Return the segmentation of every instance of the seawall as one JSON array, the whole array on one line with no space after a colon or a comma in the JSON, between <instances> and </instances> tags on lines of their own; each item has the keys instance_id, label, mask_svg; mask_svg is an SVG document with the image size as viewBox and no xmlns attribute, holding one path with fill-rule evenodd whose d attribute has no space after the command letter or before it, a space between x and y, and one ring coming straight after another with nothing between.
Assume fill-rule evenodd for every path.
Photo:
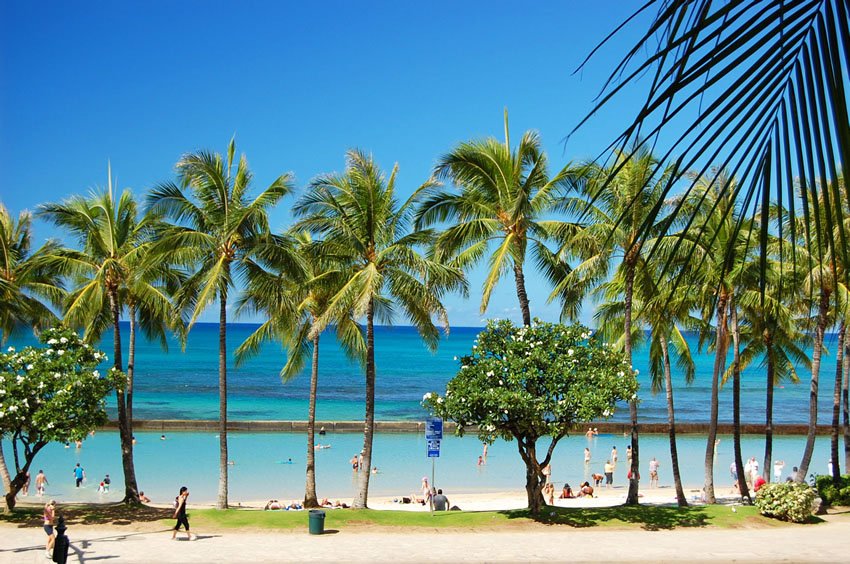
<instances>
[{"instance_id":1,"label":"seawall","mask_svg":"<svg viewBox=\"0 0 850 564\"><path fill-rule=\"evenodd\" d=\"M219 424L218 420L135 420L134 429L140 431L188 431L217 432ZM228 422L228 431L242 432L281 432L304 433L307 429L307 421L289 421L257 420L245 421L233 420ZM425 421L375 421L375 432L392 433L425 433ZM589 427L594 427L602 434L626 434L630 432L630 425L626 423L603 422L589 424L585 423L572 425L569 435L583 435ZM364 425L363 421L316 421L315 426L317 431L324 426L325 432L339 433L363 433ZM774 435L806 435L809 425L802 424L773 425ZM708 423L676 423L677 434L687 434L708 435ZM666 424L655 423L639 424L639 432L645 434L666 434L668 429ZM742 434L763 435L765 431L764 424L742 424L741 429ZM718 434L733 434L732 424L720 423L718 427ZM832 429L827 425L818 425L817 435L829 435ZM444 422L444 433L454 433L457 424ZM103 429L117 429L117 421L111 420ZM467 433L475 433L475 427L467 428Z\"/></svg>"}]
</instances>

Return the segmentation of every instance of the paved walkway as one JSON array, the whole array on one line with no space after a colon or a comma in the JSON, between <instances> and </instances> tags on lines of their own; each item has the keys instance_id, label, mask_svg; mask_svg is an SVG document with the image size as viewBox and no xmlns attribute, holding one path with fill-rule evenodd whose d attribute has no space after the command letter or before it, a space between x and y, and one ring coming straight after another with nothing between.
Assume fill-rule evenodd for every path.
<instances>
[{"instance_id":1,"label":"paved walkway","mask_svg":"<svg viewBox=\"0 0 850 564\"><path fill-rule=\"evenodd\" d=\"M320 536L303 533L249 533L231 532L201 535L197 541L170 541L170 532L121 532L114 528L98 527L69 530L74 551L69 563L88 563L106 561L125 563L246 563L296 561L425 562L506 562L613 561L694 562L709 561L786 562L847 562L850 558L850 515L837 515L820 525L750 529L680 529L672 531L612 530L585 530L562 527L536 528L523 531L462 532L406 532L332 531ZM33 528L22 529L6 525L0 527L0 563L45 563L43 531Z\"/></svg>"}]
</instances>

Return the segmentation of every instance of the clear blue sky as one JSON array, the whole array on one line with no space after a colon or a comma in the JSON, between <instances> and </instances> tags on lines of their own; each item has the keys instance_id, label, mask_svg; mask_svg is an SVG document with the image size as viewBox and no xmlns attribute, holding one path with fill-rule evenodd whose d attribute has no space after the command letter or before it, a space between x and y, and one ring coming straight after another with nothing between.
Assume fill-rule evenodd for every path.
<instances>
[{"instance_id":1,"label":"clear blue sky","mask_svg":"<svg viewBox=\"0 0 850 564\"><path fill-rule=\"evenodd\" d=\"M406 194L427 178L436 159L462 140L502 134L502 110L509 107L513 139L529 128L540 131L554 169L571 160L597 156L637 111L628 100L595 119L563 144L563 139L588 111L603 82L637 30L624 35L579 75L572 73L593 47L638 5L635 1L465 2L277 2L267 1L33 2L0 0L0 200L14 213L105 185L108 158L120 185L142 194L155 183L173 178L173 165L182 153L203 148L223 152L234 133L239 151L247 154L258 190L284 171L294 172L300 189L316 174L342 169L344 151L355 146L371 152L386 170L399 162L401 188ZM482 272L471 275L471 299L448 299L452 326L480 325L479 304ZM529 269L527 276L533 316L556 320L557 305L545 305L548 287ZM487 316L519 318L512 277L493 296ZM289 199L272 213L274 227L282 228L290 224ZM37 222L36 240L59 235L51 226Z\"/></svg>"}]
</instances>

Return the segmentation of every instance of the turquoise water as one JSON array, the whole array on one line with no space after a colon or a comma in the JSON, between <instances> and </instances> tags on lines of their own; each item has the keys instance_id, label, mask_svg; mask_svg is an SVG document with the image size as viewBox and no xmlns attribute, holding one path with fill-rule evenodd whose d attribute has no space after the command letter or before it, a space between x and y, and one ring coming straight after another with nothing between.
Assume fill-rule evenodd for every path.
<instances>
[{"instance_id":1,"label":"turquoise water","mask_svg":"<svg viewBox=\"0 0 850 564\"><path fill-rule=\"evenodd\" d=\"M140 335L137 343L135 417L141 419L218 419L217 357L218 324L197 324L192 330L185 353L172 338L167 353ZM433 355L425 348L414 329L407 327L377 327L376 332L376 361L377 365L376 410L378 420L421 420L426 414L419 403L425 392L442 390L459 367L455 358L469 352L479 328L453 328ZM279 345L268 344L259 356L237 368L229 360L229 417L243 420L260 419L306 420L310 369L283 385L278 375L285 358ZM320 420L357 420L363 418L364 381L361 367L346 360L331 332L322 337L317 415ZM697 352L697 337L689 336L689 341L696 356L696 376L693 385L686 385L681 375L674 372L675 398L678 417L681 422L707 421L713 355ZM800 371L801 385L787 384L776 389L774 417L776 423L804 423L808 421L808 372ZM639 371L641 407L640 420L646 422L667 421L664 394L652 395L649 390L648 349L642 346L634 352L634 365ZM744 371L742 378L742 421L756 423L764 421L764 370L756 364ZM831 418L833 357L827 355L822 362L819 421L827 424ZM249 324L231 324L228 328L228 347L232 352L257 326ZM731 423L731 390L730 386L721 393L720 418ZM99 348L111 355L112 341L109 332ZM9 343L18 346L34 342L32 336L24 336ZM628 413L621 408L613 420L625 421ZM834 348L835 336L827 337L827 349ZM115 417L114 402L111 398L111 415Z\"/></svg>"},{"instance_id":2,"label":"turquoise water","mask_svg":"<svg viewBox=\"0 0 850 564\"><path fill-rule=\"evenodd\" d=\"M138 484L154 502L168 503L181 485L189 486L195 503L213 503L217 495L218 465L218 438L212 433L171 432L163 442L157 433L138 432L135 459ZM231 501L286 500L304 499L306 438L299 433L230 433L229 440L230 457L236 464L230 467L230 497ZM37 456L31 475L43 468L48 478L47 495L63 503L75 501L118 501L123 495L118 435L113 432L100 432L85 441L81 450L51 443ZM490 447L486 467L475 464L482 447L475 437L445 437L440 458L436 459L436 485L448 492L522 491L525 472L514 442L499 441ZM374 444L374 463L381 471L370 479L370 498L405 496L418 490L422 476L431 476L431 461L426 456L423 435L377 433ZM592 473L600 473L615 444L620 452L620 462L615 473L615 485L625 486L627 438L611 435L601 435L589 441L583 436L569 437L559 442L552 465L552 479L560 487L565 480L575 485ZM320 439L331 447L316 452L317 495L351 501L357 488L348 460L362 447L362 435L355 433L330 433ZM678 442L683 483L698 488L702 486L705 438L696 436L681 436ZM651 456L660 460L660 486L672 486L668 438L660 435L641 436L641 456L644 475ZM799 461L804 443L803 437L776 437L774 444L775 458L786 461L786 475ZM728 468L732 458L732 438L722 435L714 473L719 492L726 493L730 481ZM830 440L823 436L817 440L811 471L825 473ZM744 457L755 456L761 463L764 439L747 436L743 442ZM78 461L87 472L87 481L81 489L74 488L72 469ZM110 494L97 494L98 482L109 472L113 482ZM585 469L582 452L585 447L592 449L591 465ZM7 461L12 462L8 441L4 441ZM280 464L292 458L293 464Z\"/></svg>"}]
</instances>

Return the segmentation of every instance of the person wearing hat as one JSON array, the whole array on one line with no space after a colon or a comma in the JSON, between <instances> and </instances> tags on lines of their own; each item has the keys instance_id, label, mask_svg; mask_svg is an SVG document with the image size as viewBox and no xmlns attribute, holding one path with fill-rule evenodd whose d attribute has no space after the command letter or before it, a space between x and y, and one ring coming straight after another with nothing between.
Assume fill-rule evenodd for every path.
<instances>
[{"instance_id":1,"label":"person wearing hat","mask_svg":"<svg viewBox=\"0 0 850 564\"><path fill-rule=\"evenodd\" d=\"M43 519L43 528L48 537L46 544L46 555L48 558L52 557L52 551L55 540L55 535L53 526L53 522L55 517L55 508L56 504L55 500L51 500L44 506Z\"/></svg>"}]
</instances>

